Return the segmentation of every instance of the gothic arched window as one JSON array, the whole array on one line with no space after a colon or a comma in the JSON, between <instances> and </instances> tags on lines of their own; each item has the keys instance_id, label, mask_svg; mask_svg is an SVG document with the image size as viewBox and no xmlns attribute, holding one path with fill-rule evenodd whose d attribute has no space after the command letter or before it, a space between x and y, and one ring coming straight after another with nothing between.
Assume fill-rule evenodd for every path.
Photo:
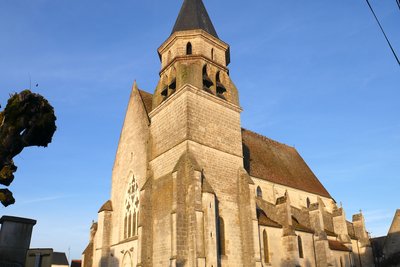
<instances>
[{"instance_id":1,"label":"gothic arched window","mask_svg":"<svg viewBox=\"0 0 400 267\"><path fill-rule=\"evenodd\" d=\"M203 68L202 72L203 84L203 89L207 91L208 92L212 93L211 88L211 87L213 84L212 80L209 77L207 71L207 65L204 65Z\"/></svg>"},{"instance_id":2,"label":"gothic arched window","mask_svg":"<svg viewBox=\"0 0 400 267\"><path fill-rule=\"evenodd\" d=\"M257 188L256 196L262 198L262 191L259 185Z\"/></svg>"},{"instance_id":3,"label":"gothic arched window","mask_svg":"<svg viewBox=\"0 0 400 267\"><path fill-rule=\"evenodd\" d=\"M222 84L220 76L220 72L218 71L216 74L216 82L217 86L216 88L217 96L224 98L223 94L227 91L224 85Z\"/></svg>"},{"instance_id":4,"label":"gothic arched window","mask_svg":"<svg viewBox=\"0 0 400 267\"><path fill-rule=\"evenodd\" d=\"M129 184L125 199L125 203L124 226L124 239L129 238L137 235L138 218L139 206L139 189L138 184L136 179L132 174L132 179Z\"/></svg>"},{"instance_id":5,"label":"gothic arched window","mask_svg":"<svg viewBox=\"0 0 400 267\"><path fill-rule=\"evenodd\" d=\"M268 240L268 236L266 230L264 230L263 233L263 237L264 253L264 261L266 264L270 263L269 250Z\"/></svg>"},{"instance_id":6,"label":"gothic arched window","mask_svg":"<svg viewBox=\"0 0 400 267\"><path fill-rule=\"evenodd\" d=\"M186 46L186 55L192 55L192 45L189 41Z\"/></svg>"},{"instance_id":7,"label":"gothic arched window","mask_svg":"<svg viewBox=\"0 0 400 267\"><path fill-rule=\"evenodd\" d=\"M126 252L123 258L122 263L122 267L132 267L133 265L131 254L128 252Z\"/></svg>"},{"instance_id":8,"label":"gothic arched window","mask_svg":"<svg viewBox=\"0 0 400 267\"><path fill-rule=\"evenodd\" d=\"M225 226L224 221L222 217L219 217L218 223L219 229L219 240L218 238L219 255L225 255L226 251L225 250Z\"/></svg>"},{"instance_id":9,"label":"gothic arched window","mask_svg":"<svg viewBox=\"0 0 400 267\"><path fill-rule=\"evenodd\" d=\"M298 236L298 244L299 256L300 258L304 258L303 250L302 241L302 240L300 236Z\"/></svg>"}]
</instances>

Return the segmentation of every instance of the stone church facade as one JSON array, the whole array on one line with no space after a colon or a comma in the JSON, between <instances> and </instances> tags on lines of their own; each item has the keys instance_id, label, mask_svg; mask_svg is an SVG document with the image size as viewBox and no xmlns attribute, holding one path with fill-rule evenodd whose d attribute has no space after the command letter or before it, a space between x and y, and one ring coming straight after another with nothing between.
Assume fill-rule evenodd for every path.
<instances>
[{"instance_id":1,"label":"stone church facade","mask_svg":"<svg viewBox=\"0 0 400 267\"><path fill-rule=\"evenodd\" d=\"M83 254L83 267L190 266L212 267L228 266L373 266L372 253L362 214L353 215L352 222L347 221L343 208L338 206L295 149L241 127L239 94L229 75L230 50L228 45L219 38L201 0L185 0L171 35L158 49L161 62L160 80L153 94L140 90L135 82L132 90L113 168L111 198L99 209L97 222L92 224L89 244Z\"/></svg>"}]
</instances>

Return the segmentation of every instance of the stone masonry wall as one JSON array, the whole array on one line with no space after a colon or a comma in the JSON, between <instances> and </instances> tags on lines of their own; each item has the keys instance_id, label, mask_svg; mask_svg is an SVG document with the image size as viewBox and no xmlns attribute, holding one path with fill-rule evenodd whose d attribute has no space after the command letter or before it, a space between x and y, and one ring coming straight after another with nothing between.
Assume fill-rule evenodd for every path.
<instances>
[{"instance_id":1,"label":"stone masonry wall","mask_svg":"<svg viewBox=\"0 0 400 267\"><path fill-rule=\"evenodd\" d=\"M134 174L137 179L140 188L144 185L147 175L147 147L149 136L149 120L140 95L136 86L133 87L129 102L125 119L120 138L118 148L112 173L112 181L111 198L114 211L112 217L113 225L111 235L111 245L119 243L123 238L123 233L124 225L123 218L125 209L124 204L128 185Z\"/></svg>"}]
</instances>

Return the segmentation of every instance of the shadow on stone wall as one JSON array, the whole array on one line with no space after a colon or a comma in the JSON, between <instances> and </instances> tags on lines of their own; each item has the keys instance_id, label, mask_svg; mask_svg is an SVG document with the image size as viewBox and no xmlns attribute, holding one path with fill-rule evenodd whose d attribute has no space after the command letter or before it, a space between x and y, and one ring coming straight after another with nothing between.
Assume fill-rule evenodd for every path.
<instances>
[{"instance_id":1,"label":"shadow on stone wall","mask_svg":"<svg viewBox=\"0 0 400 267\"><path fill-rule=\"evenodd\" d=\"M250 162L251 160L250 155L250 151L248 147L248 146L243 143L242 147L243 151L244 163L244 167L247 172L250 173Z\"/></svg>"},{"instance_id":2,"label":"shadow on stone wall","mask_svg":"<svg viewBox=\"0 0 400 267\"><path fill-rule=\"evenodd\" d=\"M376 238L372 239L372 245L374 254L375 264L378 267L400 267L400 232L396 232L394 233L390 233L385 237Z\"/></svg>"},{"instance_id":3,"label":"shadow on stone wall","mask_svg":"<svg viewBox=\"0 0 400 267\"><path fill-rule=\"evenodd\" d=\"M110 256L103 256L100 260L100 264L97 266L102 267L118 267L120 266L119 261L114 255L115 255L113 249L110 253ZM127 266L137 266L132 264L130 265Z\"/></svg>"}]
</instances>

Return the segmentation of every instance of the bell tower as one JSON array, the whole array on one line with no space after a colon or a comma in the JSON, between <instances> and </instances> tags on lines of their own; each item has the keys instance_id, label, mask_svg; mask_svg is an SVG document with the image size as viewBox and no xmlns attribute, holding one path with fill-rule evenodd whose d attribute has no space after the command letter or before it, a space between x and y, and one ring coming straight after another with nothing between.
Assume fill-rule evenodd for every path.
<instances>
[{"instance_id":1,"label":"bell tower","mask_svg":"<svg viewBox=\"0 0 400 267\"><path fill-rule=\"evenodd\" d=\"M153 109L159 105L185 84L190 84L211 94L227 101L235 105L239 105L238 95L237 90L229 77L229 71L227 67L230 62L230 52L229 45L220 40L206 10L202 0L185 0L183 4L173 29L171 35L160 47L158 51L161 62L160 81L154 94Z\"/></svg>"},{"instance_id":2,"label":"bell tower","mask_svg":"<svg viewBox=\"0 0 400 267\"><path fill-rule=\"evenodd\" d=\"M141 212L139 242L139 265L144 266L201 266L205 267L230 266L255 266L254 238L257 234L255 204L251 204L253 185L243 166L242 140L238 92L229 75L230 50L228 44L220 40L207 12L202 0L184 0L183 4L170 36L159 48L158 52L161 62L160 79L153 95L152 110L149 114L150 128L148 178L141 191Z\"/></svg>"}]
</instances>

